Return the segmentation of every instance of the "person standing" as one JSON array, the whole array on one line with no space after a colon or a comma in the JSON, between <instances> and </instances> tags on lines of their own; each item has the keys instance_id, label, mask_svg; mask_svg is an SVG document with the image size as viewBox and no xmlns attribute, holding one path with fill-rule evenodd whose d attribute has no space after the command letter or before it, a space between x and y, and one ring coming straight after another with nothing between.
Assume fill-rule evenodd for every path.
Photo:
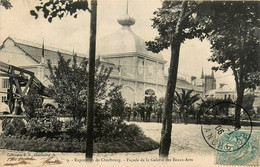
<instances>
[{"instance_id":1,"label":"person standing","mask_svg":"<svg viewBox=\"0 0 260 167\"><path fill-rule=\"evenodd\" d=\"M136 121L137 111L137 107L135 103L134 102L133 111L133 121Z\"/></svg>"},{"instance_id":2,"label":"person standing","mask_svg":"<svg viewBox=\"0 0 260 167\"><path fill-rule=\"evenodd\" d=\"M159 105L159 107L157 107L157 122L160 123L162 122L162 105Z\"/></svg>"},{"instance_id":3,"label":"person standing","mask_svg":"<svg viewBox=\"0 0 260 167\"><path fill-rule=\"evenodd\" d=\"M150 118L153 108L152 110L152 105L148 105L150 106L146 107L146 122L150 122Z\"/></svg>"},{"instance_id":4,"label":"person standing","mask_svg":"<svg viewBox=\"0 0 260 167\"><path fill-rule=\"evenodd\" d=\"M176 119L175 123L181 123L181 114L183 113L180 112L180 108L173 107L173 111L175 114Z\"/></svg>"},{"instance_id":5,"label":"person standing","mask_svg":"<svg viewBox=\"0 0 260 167\"><path fill-rule=\"evenodd\" d=\"M131 110L130 106L127 105L125 109L127 116L127 120L129 123L131 115Z\"/></svg>"},{"instance_id":6,"label":"person standing","mask_svg":"<svg viewBox=\"0 0 260 167\"><path fill-rule=\"evenodd\" d=\"M145 108L143 104L142 105L141 103L140 108L141 122L145 122Z\"/></svg>"},{"instance_id":7,"label":"person standing","mask_svg":"<svg viewBox=\"0 0 260 167\"><path fill-rule=\"evenodd\" d=\"M188 109L187 105L184 105L184 116L183 114L184 123L187 124L188 114Z\"/></svg>"}]
</instances>

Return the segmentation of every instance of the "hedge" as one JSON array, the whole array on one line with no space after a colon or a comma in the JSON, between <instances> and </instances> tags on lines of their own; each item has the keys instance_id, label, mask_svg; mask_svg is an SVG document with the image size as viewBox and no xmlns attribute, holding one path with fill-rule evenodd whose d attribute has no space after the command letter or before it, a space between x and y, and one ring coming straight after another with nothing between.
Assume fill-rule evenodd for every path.
<instances>
[{"instance_id":1,"label":"hedge","mask_svg":"<svg viewBox=\"0 0 260 167\"><path fill-rule=\"evenodd\" d=\"M80 152L84 153L85 151L86 146L85 141L75 142L77 141L67 141L51 140L47 138L31 138L31 139L24 136L25 137L18 138L14 136L3 136L3 134L0 138L0 149L5 149L23 151L46 152ZM94 153L108 153L129 152L140 152L153 150L158 148L160 144L156 142L151 139L152 138L145 137L144 139L138 140L133 140L117 141L102 143L94 143Z\"/></svg>"}]
</instances>

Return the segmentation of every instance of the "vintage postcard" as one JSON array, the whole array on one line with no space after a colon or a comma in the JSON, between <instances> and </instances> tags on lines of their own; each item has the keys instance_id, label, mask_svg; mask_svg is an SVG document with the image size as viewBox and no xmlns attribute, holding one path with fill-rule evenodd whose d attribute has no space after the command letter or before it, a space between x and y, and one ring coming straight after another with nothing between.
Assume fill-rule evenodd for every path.
<instances>
[{"instance_id":1,"label":"vintage postcard","mask_svg":"<svg viewBox=\"0 0 260 167\"><path fill-rule=\"evenodd\" d=\"M260 20L260 1L173 1L151 0L6 0L0 0L0 167L41 166L65 167L80 166L167 166L171 167L246 166L260 166L259 152L260 132Z\"/></svg>"}]
</instances>

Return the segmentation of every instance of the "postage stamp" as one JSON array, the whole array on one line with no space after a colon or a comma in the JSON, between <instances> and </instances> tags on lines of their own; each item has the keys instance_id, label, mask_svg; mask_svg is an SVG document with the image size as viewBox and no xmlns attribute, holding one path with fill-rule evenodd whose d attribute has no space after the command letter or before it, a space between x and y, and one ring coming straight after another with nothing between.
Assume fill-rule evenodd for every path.
<instances>
[{"instance_id":1,"label":"postage stamp","mask_svg":"<svg viewBox=\"0 0 260 167\"><path fill-rule=\"evenodd\" d=\"M255 132L251 133L251 137L249 131L237 131L232 134L234 135L229 135L228 131L221 135L217 135L217 146L218 150L216 151L216 164L221 165L233 165L254 166L258 166L259 162L259 133ZM245 145L242 145L247 141ZM235 151L230 151L232 150L237 150ZM222 151L218 151L219 150L224 150Z\"/></svg>"}]
</instances>

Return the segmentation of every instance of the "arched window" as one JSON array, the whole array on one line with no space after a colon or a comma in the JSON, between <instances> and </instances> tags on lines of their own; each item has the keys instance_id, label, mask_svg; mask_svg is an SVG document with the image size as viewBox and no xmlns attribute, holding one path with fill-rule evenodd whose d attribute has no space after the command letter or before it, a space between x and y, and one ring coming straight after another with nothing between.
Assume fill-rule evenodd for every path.
<instances>
[{"instance_id":1,"label":"arched window","mask_svg":"<svg viewBox=\"0 0 260 167\"><path fill-rule=\"evenodd\" d=\"M149 105L154 103L155 99L156 99L155 92L155 91L151 89L147 89L145 92L145 104L149 104Z\"/></svg>"},{"instance_id":2,"label":"arched window","mask_svg":"<svg viewBox=\"0 0 260 167\"><path fill-rule=\"evenodd\" d=\"M150 89L148 89L145 91L145 95L148 96L155 95L155 94L154 90Z\"/></svg>"}]
</instances>

